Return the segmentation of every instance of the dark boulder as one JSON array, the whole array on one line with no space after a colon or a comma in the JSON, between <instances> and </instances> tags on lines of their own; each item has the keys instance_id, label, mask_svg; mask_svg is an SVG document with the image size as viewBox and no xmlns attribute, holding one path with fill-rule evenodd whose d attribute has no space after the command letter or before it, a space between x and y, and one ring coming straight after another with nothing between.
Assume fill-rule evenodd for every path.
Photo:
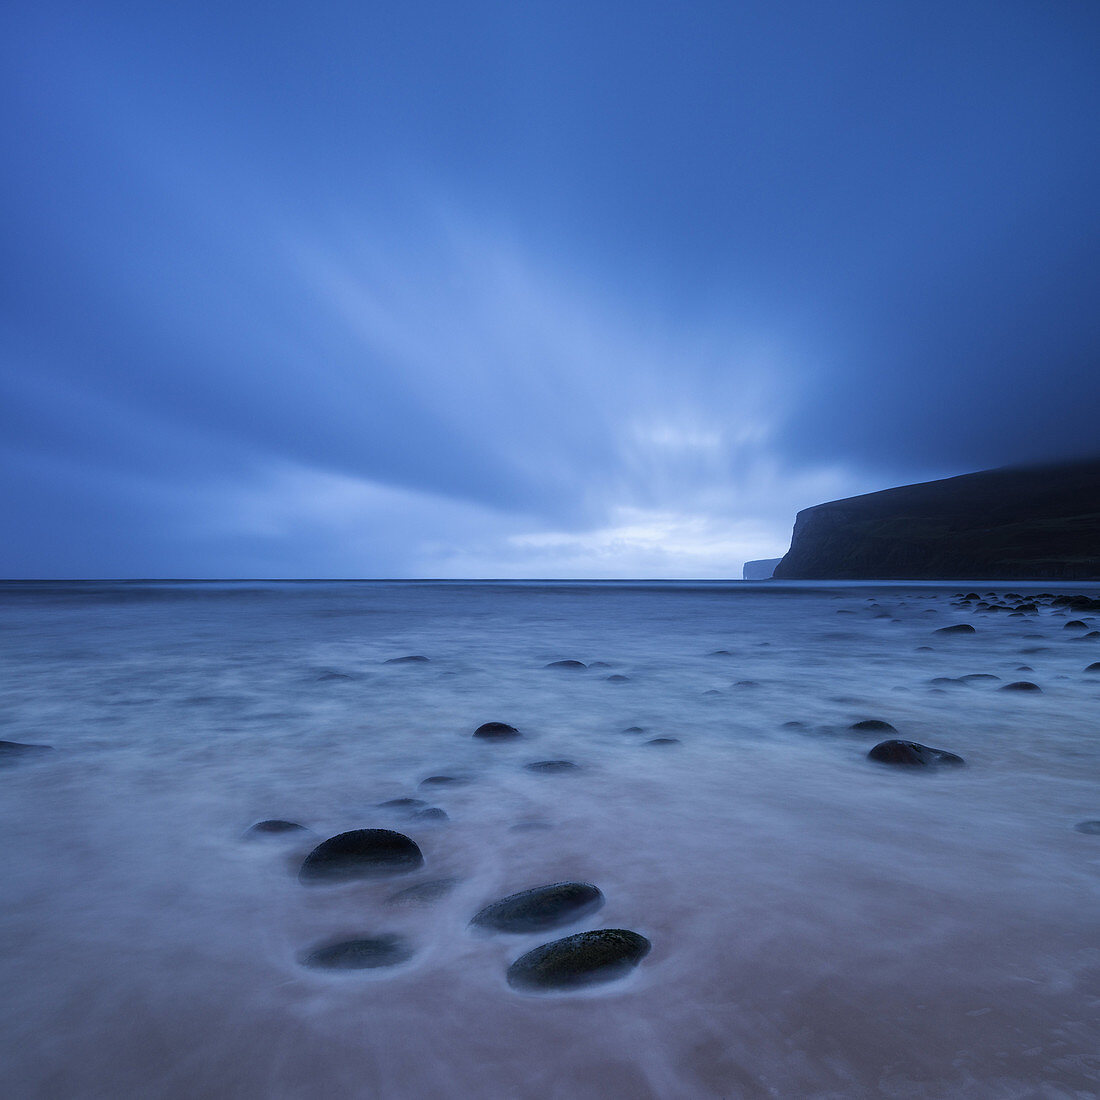
<instances>
[{"instance_id":1,"label":"dark boulder","mask_svg":"<svg viewBox=\"0 0 1100 1100\"><path fill-rule=\"evenodd\" d=\"M290 821L278 819L269 819L254 824L247 831L246 836L253 837L282 835L306 831L304 826Z\"/></svg>"},{"instance_id":2,"label":"dark boulder","mask_svg":"<svg viewBox=\"0 0 1100 1100\"><path fill-rule=\"evenodd\" d=\"M474 731L473 736L481 739L498 740L516 739L522 736L516 728L506 723L494 721L482 724Z\"/></svg>"},{"instance_id":3,"label":"dark boulder","mask_svg":"<svg viewBox=\"0 0 1100 1100\"><path fill-rule=\"evenodd\" d=\"M461 785L469 782L469 778L464 776L434 775L426 778L419 783L420 788Z\"/></svg>"},{"instance_id":4,"label":"dark boulder","mask_svg":"<svg viewBox=\"0 0 1100 1100\"><path fill-rule=\"evenodd\" d=\"M960 756L946 751L933 748L915 742L900 740L887 740L873 747L867 754L868 759L881 763L895 765L924 767L942 765L961 765L965 762Z\"/></svg>"},{"instance_id":5,"label":"dark boulder","mask_svg":"<svg viewBox=\"0 0 1100 1100\"><path fill-rule=\"evenodd\" d=\"M550 669L575 670L585 670L588 666L577 660L569 659L553 661L543 667Z\"/></svg>"},{"instance_id":6,"label":"dark boulder","mask_svg":"<svg viewBox=\"0 0 1100 1100\"><path fill-rule=\"evenodd\" d=\"M19 743L0 739L0 766L12 764L46 754L53 751L53 747L48 745Z\"/></svg>"},{"instance_id":7,"label":"dark boulder","mask_svg":"<svg viewBox=\"0 0 1100 1100\"><path fill-rule=\"evenodd\" d=\"M681 739L669 737L659 737L648 740L644 743L645 745L656 746L668 746L681 744Z\"/></svg>"},{"instance_id":8,"label":"dark boulder","mask_svg":"<svg viewBox=\"0 0 1100 1100\"><path fill-rule=\"evenodd\" d=\"M398 873L407 873L422 865L423 857L419 847L409 837L394 831L383 829L360 829L339 834L323 842L311 851L303 863L298 877L302 883L330 882Z\"/></svg>"},{"instance_id":9,"label":"dark boulder","mask_svg":"<svg viewBox=\"0 0 1100 1100\"><path fill-rule=\"evenodd\" d=\"M622 674L613 674L605 677L606 682L617 683L623 683L628 681L629 677Z\"/></svg>"},{"instance_id":10,"label":"dark boulder","mask_svg":"<svg viewBox=\"0 0 1100 1100\"><path fill-rule=\"evenodd\" d=\"M1100 835L1100 820L1087 820L1079 823L1075 825L1075 829L1082 833L1092 835Z\"/></svg>"},{"instance_id":11,"label":"dark boulder","mask_svg":"<svg viewBox=\"0 0 1100 1100\"><path fill-rule=\"evenodd\" d=\"M358 969L369 969L392 966L406 961L413 956L413 950L403 938L390 934L380 936L342 941L319 946L306 953L301 959L302 964L312 968L345 970Z\"/></svg>"},{"instance_id":12,"label":"dark boulder","mask_svg":"<svg viewBox=\"0 0 1100 1100\"><path fill-rule=\"evenodd\" d=\"M631 734L640 734L646 732L645 728L636 725L626 728L621 732Z\"/></svg>"},{"instance_id":13,"label":"dark boulder","mask_svg":"<svg viewBox=\"0 0 1100 1100\"><path fill-rule=\"evenodd\" d=\"M435 806L415 811L412 815L413 819L424 821L445 821L449 820L449 815L442 809Z\"/></svg>"},{"instance_id":14,"label":"dark boulder","mask_svg":"<svg viewBox=\"0 0 1100 1100\"><path fill-rule=\"evenodd\" d=\"M429 661L428 657L421 655L410 655L389 659L384 662L386 664L404 664L425 663Z\"/></svg>"},{"instance_id":15,"label":"dark boulder","mask_svg":"<svg viewBox=\"0 0 1100 1100\"><path fill-rule=\"evenodd\" d=\"M933 633L943 635L966 634L973 634L977 632L971 624L962 623L936 629Z\"/></svg>"},{"instance_id":16,"label":"dark boulder","mask_svg":"<svg viewBox=\"0 0 1100 1100\"><path fill-rule=\"evenodd\" d=\"M560 882L523 891L501 899L481 909L470 922L479 927L507 933L524 933L541 931L573 922L598 910L604 903L602 892L593 884L578 882Z\"/></svg>"},{"instance_id":17,"label":"dark boulder","mask_svg":"<svg viewBox=\"0 0 1100 1100\"><path fill-rule=\"evenodd\" d=\"M1100 662L1094 662L1085 668L1084 671L1090 673L1100 673Z\"/></svg>"},{"instance_id":18,"label":"dark boulder","mask_svg":"<svg viewBox=\"0 0 1100 1100\"><path fill-rule=\"evenodd\" d=\"M1087 631L1089 628L1087 623L1081 620L1072 620L1065 623L1062 630L1072 630Z\"/></svg>"},{"instance_id":19,"label":"dark boulder","mask_svg":"<svg viewBox=\"0 0 1100 1100\"><path fill-rule=\"evenodd\" d=\"M1025 681L1016 681L1001 686L998 690L1002 691L1023 692L1037 692L1041 693L1041 688L1033 682Z\"/></svg>"},{"instance_id":20,"label":"dark boulder","mask_svg":"<svg viewBox=\"0 0 1100 1100\"><path fill-rule=\"evenodd\" d=\"M650 952L651 944L645 937L627 929L600 929L579 933L542 945L523 955L512 964L507 973L507 980L513 987L527 990L576 988L608 981L625 976Z\"/></svg>"}]
</instances>

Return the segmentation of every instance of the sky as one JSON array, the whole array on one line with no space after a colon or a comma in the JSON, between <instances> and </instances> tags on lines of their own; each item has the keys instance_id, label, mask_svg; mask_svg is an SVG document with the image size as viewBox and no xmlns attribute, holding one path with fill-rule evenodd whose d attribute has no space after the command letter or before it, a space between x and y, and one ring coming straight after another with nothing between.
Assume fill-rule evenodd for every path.
<instances>
[{"instance_id":1,"label":"sky","mask_svg":"<svg viewBox=\"0 0 1100 1100\"><path fill-rule=\"evenodd\" d=\"M622 2L170 2L6 2L0 15L0 577L740 577L742 561L782 555L798 509L831 499L983 468L1100 452L1100 7L1094 0Z\"/></svg>"}]
</instances>

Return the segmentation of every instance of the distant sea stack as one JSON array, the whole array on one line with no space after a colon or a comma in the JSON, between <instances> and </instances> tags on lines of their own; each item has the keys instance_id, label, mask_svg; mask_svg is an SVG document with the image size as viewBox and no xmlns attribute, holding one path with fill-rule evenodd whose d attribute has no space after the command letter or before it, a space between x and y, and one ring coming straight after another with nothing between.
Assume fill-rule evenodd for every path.
<instances>
[{"instance_id":1,"label":"distant sea stack","mask_svg":"<svg viewBox=\"0 0 1100 1100\"><path fill-rule=\"evenodd\" d=\"M1100 580L1100 458L1077 462L984 471L937 481L906 486L814 506L797 514L791 549L774 569L776 579L943 579L947 580L1026 579Z\"/></svg>"},{"instance_id":2,"label":"distant sea stack","mask_svg":"<svg viewBox=\"0 0 1100 1100\"><path fill-rule=\"evenodd\" d=\"M764 559L745 562L743 566L743 580L766 580L772 578L774 571L782 559L776 558L772 559Z\"/></svg>"}]
</instances>

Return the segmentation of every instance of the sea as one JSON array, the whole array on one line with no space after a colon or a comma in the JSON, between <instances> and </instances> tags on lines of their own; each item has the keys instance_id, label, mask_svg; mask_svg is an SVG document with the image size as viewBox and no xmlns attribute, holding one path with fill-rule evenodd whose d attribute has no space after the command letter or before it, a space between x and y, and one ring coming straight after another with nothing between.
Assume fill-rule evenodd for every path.
<instances>
[{"instance_id":1,"label":"sea","mask_svg":"<svg viewBox=\"0 0 1100 1100\"><path fill-rule=\"evenodd\" d=\"M705 1100L709 1098L1092 1098L1100 1094L1100 835L1084 823L1100 819L1100 670L1100 617L1040 599L1035 612L1005 610L1042 593L1100 593L1095 585L1061 587L994 584L821 584L770 582L11 582L0 585L0 739L54 747L0 766L0 1063L4 1098L497 1100ZM542 942L596 928L627 928L649 939L650 954L617 980L563 991L529 992L508 985L510 963ZM421 848L423 867L391 877L303 886L301 862L323 839L361 827L399 830ZM469 924L482 906L518 891L567 879L598 885L604 908L549 933L488 933ZM411 953L395 966L333 972L302 965L310 949L338 938L398 936ZM872 745L894 736L962 755L965 767L894 768L867 759ZM473 737L489 721L511 723L523 736L507 742ZM257 836L250 826L274 818L303 828ZM530 770L543 760L569 760L572 769ZM400 889L440 882L410 899ZM965 622L975 633L935 633Z\"/></svg>"}]
</instances>

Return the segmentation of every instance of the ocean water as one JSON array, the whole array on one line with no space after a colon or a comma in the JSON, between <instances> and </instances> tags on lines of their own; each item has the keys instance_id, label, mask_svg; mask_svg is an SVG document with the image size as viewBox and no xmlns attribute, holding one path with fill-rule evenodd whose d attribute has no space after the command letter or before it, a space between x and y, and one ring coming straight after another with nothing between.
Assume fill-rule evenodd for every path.
<instances>
[{"instance_id":1,"label":"ocean water","mask_svg":"<svg viewBox=\"0 0 1100 1100\"><path fill-rule=\"evenodd\" d=\"M55 752L0 769L3 1096L17 1098L524 1098L1095 1097L1100 1088L1100 840L1073 827L1100 816L1100 675L1085 673L1100 645L1065 623L1099 618L1046 607L1023 617L956 606L957 585L333 583L32 583L0 585L0 739L53 744ZM627 978L575 993L519 994L504 979L509 962L540 942L598 926L631 928L650 939L653 950ZM295 878L303 856L324 837L362 826L401 829L424 850L424 868L395 878L308 888ZM566 878L595 882L607 897L602 910L550 934L488 935L468 927L478 908L509 893ZM331 974L302 967L301 952L338 936L405 936L414 955L394 968ZM862 719L890 721L903 737L962 754L968 767L926 772L872 764L865 752L885 735L850 730ZM396 889L441 878L458 880L450 893L417 906L389 902ZM412 795L444 809L448 821L417 820L376 804ZM252 840L245 830L267 817L300 821L310 832ZM491 719L517 725L521 741L483 744L471 731ZM539 775L523 766L539 759L571 759L577 772ZM438 773L468 777L469 783L422 791L417 784ZM975 635L937 636L936 627L973 622ZM544 667L563 658L607 666L569 671ZM1040 694L998 690L1020 678L1039 684ZM1000 678L933 684L972 673ZM385 664L408 654L429 662Z\"/></svg>"}]
</instances>

